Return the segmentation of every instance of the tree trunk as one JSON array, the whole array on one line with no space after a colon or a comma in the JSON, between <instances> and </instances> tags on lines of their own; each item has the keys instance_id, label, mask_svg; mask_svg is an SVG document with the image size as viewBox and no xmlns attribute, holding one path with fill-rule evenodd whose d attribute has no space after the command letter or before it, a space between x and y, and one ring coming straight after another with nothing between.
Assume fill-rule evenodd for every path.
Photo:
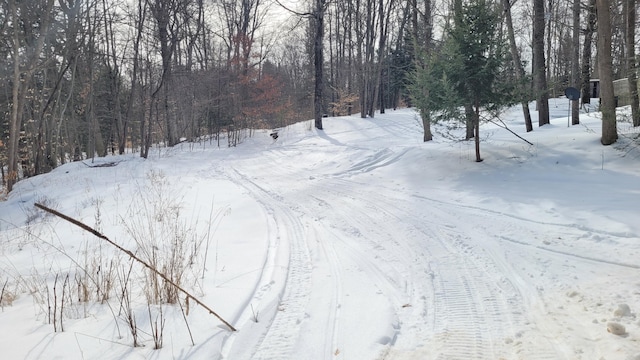
<instances>
[{"instance_id":1,"label":"tree trunk","mask_svg":"<svg viewBox=\"0 0 640 360\"><path fill-rule=\"evenodd\" d=\"M378 18L379 24L379 32L378 55L375 73L375 83L371 84L374 86L374 93L372 99L372 107L371 116L375 116L375 102L379 102L379 108L381 113L385 113L384 94L384 81L383 76L388 34L391 21L391 15L395 6L395 0L379 0ZM385 9L385 1L389 5Z\"/></svg>"},{"instance_id":2,"label":"tree trunk","mask_svg":"<svg viewBox=\"0 0 640 360\"><path fill-rule=\"evenodd\" d=\"M640 103L638 95L637 63L635 49L635 35L636 13L636 0L625 0L626 7L626 29L627 73L628 83L630 94L631 105L633 125L635 127L640 126Z\"/></svg>"},{"instance_id":3,"label":"tree trunk","mask_svg":"<svg viewBox=\"0 0 640 360\"><path fill-rule=\"evenodd\" d=\"M571 85L577 89L580 85L579 46L580 24L580 0L574 0L572 12L573 21L572 42L572 69L571 67L572 74ZM575 125L579 124L579 103L576 99L571 101L572 124Z\"/></svg>"},{"instance_id":4,"label":"tree trunk","mask_svg":"<svg viewBox=\"0 0 640 360\"><path fill-rule=\"evenodd\" d=\"M539 122L539 127L549 123L549 116L548 91L546 77L546 71L544 50L544 33L545 21L544 4L544 0L534 0L533 40L533 66L534 86L537 96L537 106Z\"/></svg>"},{"instance_id":5,"label":"tree trunk","mask_svg":"<svg viewBox=\"0 0 640 360\"><path fill-rule=\"evenodd\" d=\"M168 146L175 146L179 141L176 120L171 114L169 110L169 91L168 87L172 78L172 59L174 55L177 40L175 35L170 28L172 20L176 21L177 4L166 2L162 0L156 0L151 7L151 11L157 26L157 34L160 45L160 51L162 66L162 72L160 82L153 95L161 95L163 103L163 112L166 135L166 139Z\"/></svg>"},{"instance_id":6,"label":"tree trunk","mask_svg":"<svg viewBox=\"0 0 640 360\"><path fill-rule=\"evenodd\" d=\"M602 131L601 144L606 145L613 144L617 139L616 114L613 79L611 48L611 30L610 5L608 0L596 0L597 11L598 31L598 64L600 83L600 91L602 118Z\"/></svg>"},{"instance_id":7,"label":"tree trunk","mask_svg":"<svg viewBox=\"0 0 640 360\"><path fill-rule=\"evenodd\" d=\"M9 131L8 164L7 191L11 192L18 178L18 141L22 119L20 108L22 103L19 98L20 88L22 83L20 80L20 42L18 26L17 5L15 0L10 1L13 29L13 68L12 91L11 121Z\"/></svg>"},{"instance_id":8,"label":"tree trunk","mask_svg":"<svg viewBox=\"0 0 640 360\"><path fill-rule=\"evenodd\" d=\"M591 77L591 60L593 35L595 31L596 19L596 11L595 0L589 0L588 15L587 24L585 32L585 37L583 46L582 61L582 67L581 74L582 78L581 87L581 100L582 104L589 104L592 96L591 91L590 79Z\"/></svg>"},{"instance_id":9,"label":"tree trunk","mask_svg":"<svg viewBox=\"0 0 640 360\"><path fill-rule=\"evenodd\" d=\"M476 162L482 162L483 160L480 155L480 138L479 134L480 112L480 107L479 100L476 96L475 102L474 123L474 138L475 146Z\"/></svg>"},{"instance_id":10,"label":"tree trunk","mask_svg":"<svg viewBox=\"0 0 640 360\"><path fill-rule=\"evenodd\" d=\"M48 32L52 16L53 0L47 0L44 6L39 31L39 35L31 45L28 50L23 52L20 45L20 24L17 6L22 3L16 0L10 0L9 3L11 14L13 30L11 42L12 42L13 71L12 86L12 102L9 128L8 149L8 159L7 190L8 192L12 191L13 187L18 180L19 141L23 118L23 112L29 84L34 72L37 68L37 63L43 48L45 39ZM20 58L21 52L25 58ZM24 67L21 69L21 63Z\"/></svg>"},{"instance_id":11,"label":"tree trunk","mask_svg":"<svg viewBox=\"0 0 640 360\"><path fill-rule=\"evenodd\" d=\"M132 122L134 101L137 91L138 75L140 58L139 60L140 45L142 37L143 25L146 15L146 4L143 6L143 0L138 0L138 16L135 21L136 27L136 35L133 46L134 53L133 56L133 67L131 77L130 93L127 101L125 117L128 122ZM141 117L140 136L141 142L144 137L143 135L144 126L144 116Z\"/></svg>"},{"instance_id":12,"label":"tree trunk","mask_svg":"<svg viewBox=\"0 0 640 360\"><path fill-rule=\"evenodd\" d=\"M322 119L323 117L323 85L324 80L323 71L323 49L325 0L316 0L314 15L312 18L315 23L314 50L314 66L315 74L314 97L314 113L315 127L319 130L323 129Z\"/></svg>"},{"instance_id":13,"label":"tree trunk","mask_svg":"<svg viewBox=\"0 0 640 360\"><path fill-rule=\"evenodd\" d=\"M411 0L412 12L411 18L412 18L413 43L416 48L422 45L424 53L428 55L431 48L432 26L431 0L424 0L424 9L422 12L417 6L417 0ZM430 127L431 123L431 118L429 109L420 109L420 113L423 125L423 142L431 141L433 139L432 132ZM419 32L420 25L418 19L418 14L422 14L423 25L426 29L424 38L421 38ZM429 66L425 64L417 64L417 66Z\"/></svg>"},{"instance_id":14,"label":"tree trunk","mask_svg":"<svg viewBox=\"0 0 640 360\"><path fill-rule=\"evenodd\" d=\"M423 133L423 142L431 141L433 137L432 134L430 127L431 122L430 113L429 111L425 111L421 109L420 112L421 117L423 125L424 132Z\"/></svg>"},{"instance_id":15,"label":"tree trunk","mask_svg":"<svg viewBox=\"0 0 640 360\"><path fill-rule=\"evenodd\" d=\"M118 57L114 32L112 15L108 14L109 8L106 0L102 0L103 9L104 15L108 17L104 22L104 45L106 49L106 53L104 57L107 68L109 72L110 87L109 91L114 98L114 108L112 109L113 125L115 125L115 139L111 139L109 147L113 147L114 142L117 142L119 154L123 154L125 149L128 123L126 117L124 120L120 109L121 99L120 72L118 64Z\"/></svg>"},{"instance_id":16,"label":"tree trunk","mask_svg":"<svg viewBox=\"0 0 640 360\"><path fill-rule=\"evenodd\" d=\"M511 7L510 0L502 0L505 13L505 17L507 28L511 53L514 64L516 80L520 85L522 89L525 85L521 83L525 76L525 71L521 61L520 55L516 44L511 13ZM522 102L522 106L526 129L527 132L533 131L532 120L529 107L529 99L525 98ZM469 136L468 131L466 136Z\"/></svg>"},{"instance_id":17,"label":"tree trunk","mask_svg":"<svg viewBox=\"0 0 640 360\"><path fill-rule=\"evenodd\" d=\"M473 103L469 102L465 105L465 120L466 134L465 139L468 140L475 137L475 118L474 107Z\"/></svg>"}]
</instances>

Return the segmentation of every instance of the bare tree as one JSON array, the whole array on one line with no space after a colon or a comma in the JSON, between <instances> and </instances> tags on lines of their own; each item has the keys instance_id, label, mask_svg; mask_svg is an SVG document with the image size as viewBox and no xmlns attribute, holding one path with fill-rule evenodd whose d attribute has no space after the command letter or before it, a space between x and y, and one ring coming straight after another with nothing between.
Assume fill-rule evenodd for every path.
<instances>
[{"instance_id":1,"label":"bare tree","mask_svg":"<svg viewBox=\"0 0 640 360\"><path fill-rule=\"evenodd\" d=\"M596 0L597 11L598 31L598 66L601 90L600 95L601 100L602 122L602 131L601 144L608 145L615 143L617 139L616 110L613 83L613 77L611 47L611 31L610 2L607 0Z\"/></svg>"},{"instance_id":2,"label":"bare tree","mask_svg":"<svg viewBox=\"0 0 640 360\"><path fill-rule=\"evenodd\" d=\"M584 39L582 56L581 85L581 100L582 104L589 104L592 96L591 91L591 86L590 82L591 78L591 59L593 35L595 33L597 17L596 16L596 0L589 0L587 9L588 13L586 27L584 34Z\"/></svg>"},{"instance_id":3,"label":"bare tree","mask_svg":"<svg viewBox=\"0 0 640 360\"><path fill-rule=\"evenodd\" d=\"M511 10L512 5L510 0L502 0L505 14L505 20L507 28L507 33L509 41L511 55L514 64L516 81L522 83L525 76L525 72L524 67L521 61L520 53L517 48L514 31ZM525 98L521 103L525 121L526 131L529 132L533 130L532 121L529 106L529 101Z\"/></svg>"},{"instance_id":4,"label":"bare tree","mask_svg":"<svg viewBox=\"0 0 640 360\"><path fill-rule=\"evenodd\" d=\"M572 56L571 61L572 65L571 70L571 85L576 88L579 88L580 84L580 68L579 64L580 54L580 42L579 44L580 36L580 0L573 0L572 17L572 23L573 27L572 32ZM572 124L575 125L579 124L579 101L573 100L571 102Z\"/></svg>"},{"instance_id":5,"label":"bare tree","mask_svg":"<svg viewBox=\"0 0 640 360\"><path fill-rule=\"evenodd\" d=\"M425 70L428 65L427 58L432 50L433 22L431 0L424 0L422 9L418 7L418 0L411 0L412 10L411 20L412 28L412 35L414 47L418 51L423 55L416 57L417 66ZM423 127L423 142L431 141L433 137L431 130L431 114L429 108L419 109ZM429 96L429 90L424 88L425 97ZM424 32L419 31L424 28Z\"/></svg>"},{"instance_id":6,"label":"bare tree","mask_svg":"<svg viewBox=\"0 0 640 360\"><path fill-rule=\"evenodd\" d=\"M135 13L130 16L133 21L133 25L135 32L135 37L133 41L132 67L129 94L126 105L125 116L126 121L133 122L134 112L134 105L139 89L138 79L140 68L140 49L143 32L143 25L146 18L146 12L147 10L146 1L142 0L138 0ZM148 147L142 139L144 138L145 120L145 116L140 116L140 124L139 133L141 141L141 155L146 158L148 155ZM126 143L126 134L124 134L125 140ZM123 147L120 151L124 151Z\"/></svg>"},{"instance_id":7,"label":"bare tree","mask_svg":"<svg viewBox=\"0 0 640 360\"><path fill-rule=\"evenodd\" d=\"M625 0L624 4L626 8L626 28L626 59L628 84L630 92L633 126L635 127L640 126L640 104L638 94L638 82L637 73L638 69L635 50L636 7L637 0Z\"/></svg>"},{"instance_id":8,"label":"bare tree","mask_svg":"<svg viewBox=\"0 0 640 360\"><path fill-rule=\"evenodd\" d=\"M172 79L172 60L175 54L176 48L181 36L179 30L181 26L181 22L185 21L182 17L184 7L188 5L188 0L155 0L150 3L150 10L156 25L157 38L159 42L162 67L161 77L158 86L151 96L154 102L159 100L157 96L162 95L161 103L162 113L166 135L165 139L170 147L179 142L179 136L177 126L177 120L170 109L169 88L169 84Z\"/></svg>"},{"instance_id":9,"label":"bare tree","mask_svg":"<svg viewBox=\"0 0 640 360\"><path fill-rule=\"evenodd\" d=\"M18 149L20 132L23 122L23 113L28 90L34 73L37 69L46 36L51 23L54 0L47 0L40 9L37 5L30 8L29 4L15 0L9 0L12 22L12 51L13 69L11 114L9 130L8 163L8 170L7 189L9 193L18 179ZM36 32L30 26L20 27L20 18L29 20L28 24L32 24L36 21L40 22ZM23 47L23 41L27 46Z\"/></svg>"},{"instance_id":10,"label":"bare tree","mask_svg":"<svg viewBox=\"0 0 640 360\"><path fill-rule=\"evenodd\" d=\"M533 66L534 88L537 98L537 106L539 122L539 127L549 123L549 115L548 94L544 48L545 21L544 0L533 0L533 7L534 11L533 18Z\"/></svg>"},{"instance_id":11,"label":"bare tree","mask_svg":"<svg viewBox=\"0 0 640 360\"><path fill-rule=\"evenodd\" d=\"M313 50L314 72L314 100L313 104L314 110L314 124L317 129L322 130L323 126L322 120L324 113L323 93L325 77L324 76L324 21L325 13L331 0L314 0L311 12L298 12L290 9L284 5L277 1L279 5L291 13L300 17L306 17L311 21L313 30Z\"/></svg>"},{"instance_id":12,"label":"bare tree","mask_svg":"<svg viewBox=\"0 0 640 360\"><path fill-rule=\"evenodd\" d=\"M322 119L324 114L323 98L324 78L323 70L324 64L324 55L323 51L324 47L324 16L328 0L315 0L315 3L311 18L314 23L315 32L314 41L314 117L315 127L322 131L323 127Z\"/></svg>"}]
</instances>

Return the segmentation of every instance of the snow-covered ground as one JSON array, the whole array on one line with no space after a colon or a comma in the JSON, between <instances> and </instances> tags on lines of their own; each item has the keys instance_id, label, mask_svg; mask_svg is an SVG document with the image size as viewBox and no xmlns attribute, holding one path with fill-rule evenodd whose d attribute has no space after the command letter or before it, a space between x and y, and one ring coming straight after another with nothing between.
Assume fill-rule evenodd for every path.
<instances>
[{"instance_id":1,"label":"snow-covered ground","mask_svg":"<svg viewBox=\"0 0 640 360\"><path fill-rule=\"evenodd\" d=\"M531 146L491 124L481 127L483 163L475 163L473 143L456 140L463 131L441 124L434 126L435 141L423 143L420 122L412 109L390 111L375 118L324 118L325 131L315 131L307 121L280 130L277 142L262 130L235 148L219 148L207 142L153 150L147 161L130 154L64 165L47 174L22 181L0 206L0 286L4 285L0 324L0 349L2 359L470 359L640 359L640 211L640 152L629 138L637 135L628 123L620 122L621 138L615 146L601 147L599 113L582 114L581 125L567 127L567 100L552 100L553 123L525 134L521 111L515 107L504 114L505 123L535 145ZM146 269L104 241L63 220L33 208L36 201L87 224L141 258L155 263L164 273L179 272L181 285L238 330L234 332L206 310L181 294L177 305L148 305L154 285ZM154 350L153 327L162 331L162 349ZM130 320L136 323L139 346L134 348Z\"/></svg>"}]
</instances>

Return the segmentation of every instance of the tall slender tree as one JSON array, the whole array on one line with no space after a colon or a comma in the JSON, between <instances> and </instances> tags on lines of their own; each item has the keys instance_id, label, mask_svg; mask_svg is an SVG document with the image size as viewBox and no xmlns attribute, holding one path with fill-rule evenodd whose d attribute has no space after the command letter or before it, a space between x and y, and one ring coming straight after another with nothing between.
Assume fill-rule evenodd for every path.
<instances>
[{"instance_id":1,"label":"tall slender tree","mask_svg":"<svg viewBox=\"0 0 640 360\"><path fill-rule=\"evenodd\" d=\"M608 145L615 143L618 137L617 131L615 99L614 95L611 44L611 21L610 2L607 0L596 0L598 28L598 66L600 82L600 91L602 118L602 131L601 144Z\"/></svg>"},{"instance_id":2,"label":"tall slender tree","mask_svg":"<svg viewBox=\"0 0 640 360\"><path fill-rule=\"evenodd\" d=\"M19 171L18 164L20 131L23 125L25 103L30 84L37 68L52 19L53 0L48 0L39 6L29 6L30 4L16 0L9 0L10 15L12 20L12 36L11 40L12 48L13 73L12 84L12 99L9 132L7 189L9 193L18 179Z\"/></svg>"},{"instance_id":3,"label":"tall slender tree","mask_svg":"<svg viewBox=\"0 0 640 360\"><path fill-rule=\"evenodd\" d=\"M625 0L626 26L626 53L627 74L628 84L630 91L632 118L633 126L635 127L640 126L640 103L638 95L638 80L637 73L638 69L635 48L636 10L636 0Z\"/></svg>"},{"instance_id":4,"label":"tall slender tree","mask_svg":"<svg viewBox=\"0 0 640 360\"><path fill-rule=\"evenodd\" d=\"M579 64L580 54L579 44L580 34L580 9L581 7L580 0L573 0L572 15L572 39L571 78L571 86L577 88L580 86L580 68ZM571 102L572 124L575 125L579 124L579 101L573 100Z\"/></svg>"},{"instance_id":5,"label":"tall slender tree","mask_svg":"<svg viewBox=\"0 0 640 360\"><path fill-rule=\"evenodd\" d=\"M512 4L511 4L510 0L502 0L505 16L505 20L507 28L507 33L509 41L511 55L515 70L515 74L516 80L522 88L522 92L526 93L524 79L526 75L516 43L511 11ZM526 131L529 132L533 130L532 121L529 106L529 100L526 96L521 103L525 122Z\"/></svg>"},{"instance_id":6,"label":"tall slender tree","mask_svg":"<svg viewBox=\"0 0 640 360\"><path fill-rule=\"evenodd\" d=\"M323 130L323 125L322 121L324 113L323 97L324 79L324 17L328 0L315 0L314 9L310 18L314 23L315 34L314 35L314 117L315 127L319 130Z\"/></svg>"},{"instance_id":7,"label":"tall slender tree","mask_svg":"<svg viewBox=\"0 0 640 360\"><path fill-rule=\"evenodd\" d=\"M596 14L596 0L589 0L587 8L587 20L584 35L584 39L582 55L581 70L581 100L582 104L589 104L592 96L591 89L591 64L592 50L593 34L595 33L597 17Z\"/></svg>"},{"instance_id":8,"label":"tall slender tree","mask_svg":"<svg viewBox=\"0 0 640 360\"><path fill-rule=\"evenodd\" d=\"M423 0L423 8L419 8L417 0L411 0L412 14L411 13L412 37L413 48L416 54L416 69L420 74L429 73L429 65L432 49L433 24L432 11L431 13L432 5L431 0ZM423 127L423 142L431 141L433 137L431 129L431 109L427 102L419 101L418 107ZM415 99L425 100L430 98L429 87L419 85L420 81L418 79L418 87L413 89Z\"/></svg>"},{"instance_id":9,"label":"tall slender tree","mask_svg":"<svg viewBox=\"0 0 640 360\"><path fill-rule=\"evenodd\" d=\"M544 42L545 28L545 17L544 0L533 0L533 65L534 91L536 92L539 127L549 123L549 107L548 100L549 96L548 92L546 71Z\"/></svg>"}]
</instances>

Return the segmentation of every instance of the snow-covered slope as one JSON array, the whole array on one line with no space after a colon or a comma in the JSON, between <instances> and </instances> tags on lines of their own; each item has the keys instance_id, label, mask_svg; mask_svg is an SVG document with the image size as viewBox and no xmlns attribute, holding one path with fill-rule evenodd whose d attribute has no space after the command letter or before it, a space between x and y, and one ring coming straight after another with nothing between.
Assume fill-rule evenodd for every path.
<instances>
[{"instance_id":1,"label":"snow-covered slope","mask_svg":"<svg viewBox=\"0 0 640 360\"><path fill-rule=\"evenodd\" d=\"M315 131L307 121L281 130L277 141L260 131L235 148L218 148L209 143L182 144L172 149L155 149L147 161L130 154L64 165L51 173L22 181L0 205L0 286L6 282L0 315L0 347L6 359L619 359L640 359L640 196L639 152L629 138L636 135L626 122L620 124L622 135L616 147L599 146L600 121L597 113L582 114L582 124L566 128L566 100L552 100L553 123L525 134L520 109L511 109L503 115L508 126L535 145L531 146L492 124L481 127L483 163L474 163L473 143L457 140L463 132L446 124L435 125L435 141L422 143L420 121L412 109L390 111L375 118L344 117L324 119L325 131ZM32 207L36 201L85 223L141 258L152 261L167 274L175 263L181 286L238 329L233 333L219 320L181 293L175 305L147 305L155 287L145 268L94 235ZM162 329L162 348L154 351L153 328ZM136 322L138 347L134 348L130 322Z\"/></svg>"}]
</instances>

